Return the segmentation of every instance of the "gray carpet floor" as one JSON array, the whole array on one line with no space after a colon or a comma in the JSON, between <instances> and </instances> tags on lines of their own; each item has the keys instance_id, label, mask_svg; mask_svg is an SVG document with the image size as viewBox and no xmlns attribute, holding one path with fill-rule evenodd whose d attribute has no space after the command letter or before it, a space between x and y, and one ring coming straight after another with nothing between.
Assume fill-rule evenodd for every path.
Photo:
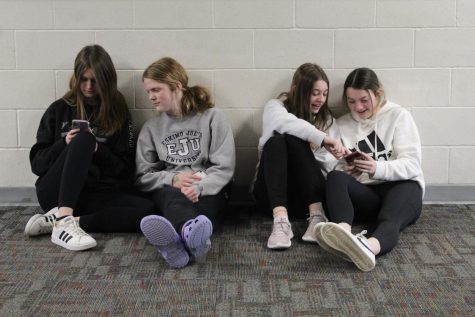
<instances>
[{"instance_id":1,"label":"gray carpet floor","mask_svg":"<svg viewBox=\"0 0 475 317\"><path fill-rule=\"evenodd\" d=\"M290 250L278 252L266 249L265 244L271 228L271 221L242 212L226 221L222 229L213 235L213 246L205 263L194 263L183 269L170 269L140 234L93 234L99 244L94 250L80 252L71 252L51 244L49 236L27 238L23 236L24 226L31 215L39 211L38 207L0 207L0 316L408 316L475 316L475 205L425 205L421 219L402 233L400 243L391 253L377 258L376 268L368 273L360 272L351 264L325 253L318 246L305 243L296 237ZM305 222L294 223L294 233L300 238L305 228Z\"/></svg>"}]
</instances>

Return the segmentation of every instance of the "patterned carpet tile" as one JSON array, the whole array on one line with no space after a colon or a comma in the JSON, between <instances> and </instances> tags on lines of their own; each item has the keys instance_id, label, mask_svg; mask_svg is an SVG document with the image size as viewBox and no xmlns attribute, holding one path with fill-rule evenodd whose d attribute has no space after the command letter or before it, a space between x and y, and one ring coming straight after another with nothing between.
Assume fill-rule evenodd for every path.
<instances>
[{"instance_id":1,"label":"patterned carpet tile","mask_svg":"<svg viewBox=\"0 0 475 317\"><path fill-rule=\"evenodd\" d=\"M420 220L402 233L399 245L391 253L377 258L376 268L368 273L359 272L352 264L324 252L316 245L302 242L299 238L306 228L303 221L294 222L295 237L290 250L277 252L268 250L265 245L272 224L270 220L243 213L227 222L213 237L213 247L204 263L193 263L182 270L170 269L152 246L147 243L141 234L93 234L99 243L95 249L83 252L70 252L52 244L49 236L28 238L23 235L24 226L29 217L40 210L36 207L0 207L0 316L399 316L404 315L431 316L475 316L475 206L469 205L426 205Z\"/></svg>"}]
</instances>

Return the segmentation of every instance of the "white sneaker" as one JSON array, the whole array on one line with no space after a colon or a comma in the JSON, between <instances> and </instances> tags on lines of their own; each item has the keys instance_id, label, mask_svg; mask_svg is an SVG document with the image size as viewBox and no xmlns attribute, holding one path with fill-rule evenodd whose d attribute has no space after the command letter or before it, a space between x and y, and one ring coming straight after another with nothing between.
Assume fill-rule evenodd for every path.
<instances>
[{"instance_id":1,"label":"white sneaker","mask_svg":"<svg viewBox=\"0 0 475 317\"><path fill-rule=\"evenodd\" d=\"M331 247L327 244L323 238L322 234L322 230L327 223L323 222L319 222L315 227L314 230L314 234L317 241L317 242L321 248L328 252L341 258L349 262L352 262L352 260L346 256L347 255Z\"/></svg>"},{"instance_id":2,"label":"white sneaker","mask_svg":"<svg viewBox=\"0 0 475 317\"><path fill-rule=\"evenodd\" d=\"M68 216L58 221L55 222L52 232L51 240L52 242L69 250L75 251L79 251L84 250L95 247L97 244L95 240L88 234L81 229L78 224L75 220L73 216Z\"/></svg>"},{"instance_id":3,"label":"white sneaker","mask_svg":"<svg viewBox=\"0 0 475 317\"><path fill-rule=\"evenodd\" d=\"M361 271L371 271L375 266L375 256L368 246L367 239L362 235L366 234L366 230L356 235L354 235L346 230L341 226L335 223L326 223L321 229L321 234L326 244L330 247L345 254Z\"/></svg>"},{"instance_id":4,"label":"white sneaker","mask_svg":"<svg viewBox=\"0 0 475 317\"><path fill-rule=\"evenodd\" d=\"M58 207L54 207L45 214L36 214L31 217L27 223L25 227L24 234L27 236L38 236L38 235L51 233L53 229L53 224L56 219L56 214L58 210Z\"/></svg>"},{"instance_id":5,"label":"white sneaker","mask_svg":"<svg viewBox=\"0 0 475 317\"><path fill-rule=\"evenodd\" d=\"M283 217L279 217L274 219L273 227L272 232L268 239L267 247L271 249L285 249L291 247L291 240L294 236L292 231L290 222L289 222L288 218Z\"/></svg>"},{"instance_id":6,"label":"white sneaker","mask_svg":"<svg viewBox=\"0 0 475 317\"><path fill-rule=\"evenodd\" d=\"M324 214L318 214L316 215L312 215L307 219L308 225L307 229L305 233L302 237L302 240L307 242L316 243L317 243L317 240L315 236L315 226L320 223L326 223L328 220L325 216Z\"/></svg>"}]
</instances>

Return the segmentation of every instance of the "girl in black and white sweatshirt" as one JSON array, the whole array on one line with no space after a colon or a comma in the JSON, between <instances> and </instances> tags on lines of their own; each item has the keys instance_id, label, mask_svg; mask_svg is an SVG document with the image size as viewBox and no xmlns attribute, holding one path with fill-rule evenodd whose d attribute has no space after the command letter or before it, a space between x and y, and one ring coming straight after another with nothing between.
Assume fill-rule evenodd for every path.
<instances>
[{"instance_id":1,"label":"girl in black and white sweatshirt","mask_svg":"<svg viewBox=\"0 0 475 317\"><path fill-rule=\"evenodd\" d=\"M387 253L397 244L400 232L407 226L415 222L420 216L425 183L421 166L421 145L417 128L409 111L400 106L385 99L383 88L374 72L367 68L359 68L351 72L345 81L343 99L351 111L338 119L342 142L354 154L340 161L335 171L329 173L327 184L327 205L331 223L317 225L315 230L318 243L326 250L353 262L360 270L369 271L375 267L375 255ZM351 234L351 227L354 221L363 219L375 222L375 228L367 240L363 235L366 231L356 235Z\"/></svg>"}]
</instances>

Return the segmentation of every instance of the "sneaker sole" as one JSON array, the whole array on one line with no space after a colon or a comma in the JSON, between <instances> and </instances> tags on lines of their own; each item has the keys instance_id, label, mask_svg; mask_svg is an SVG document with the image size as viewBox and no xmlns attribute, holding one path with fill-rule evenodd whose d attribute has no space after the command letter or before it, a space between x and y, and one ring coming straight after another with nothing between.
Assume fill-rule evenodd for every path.
<instances>
[{"instance_id":1,"label":"sneaker sole","mask_svg":"<svg viewBox=\"0 0 475 317\"><path fill-rule=\"evenodd\" d=\"M39 218L43 216L45 216L40 214L35 214L30 218L25 227L24 234L24 235L29 237L36 236L40 235L42 233L34 234L30 233L31 230L34 222ZM51 233L51 232L52 231L48 232Z\"/></svg>"},{"instance_id":2,"label":"sneaker sole","mask_svg":"<svg viewBox=\"0 0 475 317\"><path fill-rule=\"evenodd\" d=\"M318 243L317 240L312 237L313 236L308 235L304 235L303 237L302 235L302 241L304 241L310 243Z\"/></svg>"},{"instance_id":3,"label":"sneaker sole","mask_svg":"<svg viewBox=\"0 0 475 317\"><path fill-rule=\"evenodd\" d=\"M186 234L185 242L192 255L196 258L201 258L207 254L211 247L210 240L211 235L213 230L211 221L205 216L200 215L194 219L191 225L191 229L186 231L185 236Z\"/></svg>"},{"instance_id":4,"label":"sneaker sole","mask_svg":"<svg viewBox=\"0 0 475 317\"><path fill-rule=\"evenodd\" d=\"M321 233L324 240L330 247L343 253L348 256L351 260L360 270L365 272L370 271L375 267L375 263L369 259L365 252L360 249L360 248L352 238L350 233L340 227L336 224L332 223L327 223L322 229Z\"/></svg>"},{"instance_id":5,"label":"sneaker sole","mask_svg":"<svg viewBox=\"0 0 475 317\"><path fill-rule=\"evenodd\" d=\"M327 223L324 224L319 226L319 225L315 226L315 235L317 238L316 242L321 248L329 253L334 255L345 260L345 261L352 262L352 261L345 253L341 252L338 250L334 249L325 242L322 235L321 230Z\"/></svg>"},{"instance_id":6,"label":"sneaker sole","mask_svg":"<svg viewBox=\"0 0 475 317\"><path fill-rule=\"evenodd\" d=\"M95 240L87 244L79 246L68 245L68 244L58 238L54 236L52 236L51 239L51 241L55 244L72 251L81 251L89 249L94 247L98 244L97 243Z\"/></svg>"},{"instance_id":7,"label":"sneaker sole","mask_svg":"<svg viewBox=\"0 0 475 317\"><path fill-rule=\"evenodd\" d=\"M143 218L140 225L142 231L146 239L159 250L160 253L167 263L172 267L177 268L181 268L187 265L189 261L189 256L182 243L179 236L171 224L163 217L152 215ZM169 257L165 257L160 251L161 248L167 255L172 255Z\"/></svg>"},{"instance_id":8,"label":"sneaker sole","mask_svg":"<svg viewBox=\"0 0 475 317\"><path fill-rule=\"evenodd\" d=\"M287 244L281 244L273 245L267 244L267 247L270 249L277 250L281 250L290 248L291 244L291 243Z\"/></svg>"}]
</instances>

